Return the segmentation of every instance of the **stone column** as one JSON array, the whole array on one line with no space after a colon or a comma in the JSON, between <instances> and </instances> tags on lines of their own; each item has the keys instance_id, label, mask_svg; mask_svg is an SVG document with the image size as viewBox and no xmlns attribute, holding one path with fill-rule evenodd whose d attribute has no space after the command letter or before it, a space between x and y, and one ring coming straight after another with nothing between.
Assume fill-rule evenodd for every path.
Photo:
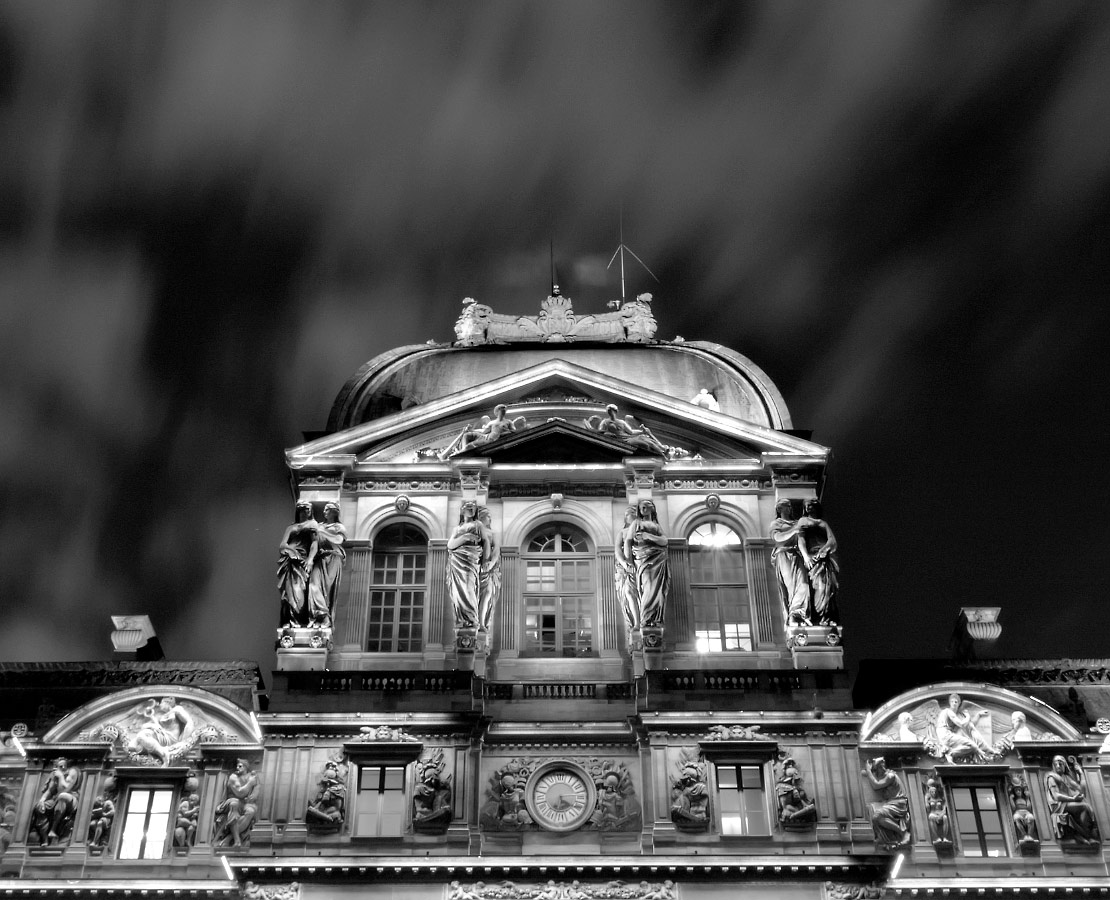
<instances>
[{"instance_id":1,"label":"stone column","mask_svg":"<svg viewBox=\"0 0 1110 900\"><path fill-rule=\"evenodd\" d=\"M518 651L517 643L520 626L521 601L519 547L501 547L501 557L502 585L496 616L499 651L515 656Z\"/></svg>"},{"instance_id":2,"label":"stone column","mask_svg":"<svg viewBox=\"0 0 1110 900\"><path fill-rule=\"evenodd\" d=\"M744 540L745 557L754 630L754 647L761 648L783 645L785 641L782 606L771 568L770 554L772 547L768 539L757 538Z\"/></svg>"},{"instance_id":3,"label":"stone column","mask_svg":"<svg viewBox=\"0 0 1110 900\"><path fill-rule=\"evenodd\" d=\"M359 651L365 649L368 624L369 587L372 576L372 547L369 543L352 545L348 548L341 594L336 603L334 633L339 645L338 649L348 651Z\"/></svg>"},{"instance_id":4,"label":"stone column","mask_svg":"<svg viewBox=\"0 0 1110 900\"><path fill-rule=\"evenodd\" d=\"M684 539L670 539L668 543L668 563L670 575L670 590L665 618L667 625L666 636L670 645L676 650L694 650L694 625L692 619L688 574L688 545Z\"/></svg>"},{"instance_id":5,"label":"stone column","mask_svg":"<svg viewBox=\"0 0 1110 900\"><path fill-rule=\"evenodd\" d=\"M447 559L446 540L431 540L429 544L427 572L428 596L425 623L425 648L433 650L442 650L445 645L454 647L453 624L453 613L448 607L446 583Z\"/></svg>"},{"instance_id":6,"label":"stone column","mask_svg":"<svg viewBox=\"0 0 1110 900\"><path fill-rule=\"evenodd\" d=\"M616 593L614 582L615 559L613 550L609 548L598 550L598 562L597 571L599 604L597 630L599 651L616 650L621 646L621 635L625 630L626 626L624 613Z\"/></svg>"}]
</instances>

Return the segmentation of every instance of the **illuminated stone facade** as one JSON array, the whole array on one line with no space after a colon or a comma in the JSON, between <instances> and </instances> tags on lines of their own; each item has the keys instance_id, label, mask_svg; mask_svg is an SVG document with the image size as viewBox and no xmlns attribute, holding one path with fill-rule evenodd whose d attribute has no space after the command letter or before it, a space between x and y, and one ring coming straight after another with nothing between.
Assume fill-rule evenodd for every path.
<instances>
[{"instance_id":1,"label":"illuminated stone facade","mask_svg":"<svg viewBox=\"0 0 1110 900\"><path fill-rule=\"evenodd\" d=\"M835 513L819 506L830 451L794 430L784 399L757 365L710 342L657 341L648 297L601 316L575 316L570 299L553 292L537 316L503 316L468 301L451 343L402 347L370 361L346 385L333 405L326 434L286 453L299 504L281 542L281 589L274 602L277 650L273 689L259 698L250 665L144 663L8 668L0 692L26 704L49 683L65 686L66 705L21 726L9 714L0 762L0 871L11 896L159 895L278 897L426 897L441 900L586 900L590 898L869 897L976 891L1023 896L1035 887L1100 895L1110 890L1103 853L1110 761L1088 717L1031 698L1021 685L970 667L871 691L867 708L855 708L843 664Z\"/></svg>"}]
</instances>

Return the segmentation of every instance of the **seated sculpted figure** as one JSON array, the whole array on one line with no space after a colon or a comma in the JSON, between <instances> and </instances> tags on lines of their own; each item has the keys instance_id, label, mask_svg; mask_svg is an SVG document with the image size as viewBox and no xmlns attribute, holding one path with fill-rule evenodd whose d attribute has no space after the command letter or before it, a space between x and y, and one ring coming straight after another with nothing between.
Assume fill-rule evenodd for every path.
<instances>
[{"instance_id":1,"label":"seated sculpted figure","mask_svg":"<svg viewBox=\"0 0 1110 900\"><path fill-rule=\"evenodd\" d=\"M52 770L44 779L39 799L32 812L31 830L38 838L39 843L43 845L55 844L69 840L72 832L82 778L80 771L65 758L61 757L54 761Z\"/></svg>"},{"instance_id":2,"label":"seated sculpted figure","mask_svg":"<svg viewBox=\"0 0 1110 900\"><path fill-rule=\"evenodd\" d=\"M1085 780L1076 758L1057 755L1052 758L1052 770L1045 776L1045 787L1049 802L1054 831L1058 841L1072 841L1082 844L1097 844L1100 840L1099 831L1092 807L1088 801Z\"/></svg>"},{"instance_id":3,"label":"seated sculpted figure","mask_svg":"<svg viewBox=\"0 0 1110 900\"><path fill-rule=\"evenodd\" d=\"M143 722L130 740L128 748L135 752L144 751L159 760L164 767L170 765L188 743L195 729L195 724L189 712L177 704L176 698L167 696L156 703L152 699L142 711Z\"/></svg>"},{"instance_id":4,"label":"seated sculpted figure","mask_svg":"<svg viewBox=\"0 0 1110 900\"><path fill-rule=\"evenodd\" d=\"M235 770L229 777L225 792L225 798L216 808L216 816L213 840L213 846L250 846L250 829L257 815L257 803L260 790L260 783L257 774L249 768L246 760L239 759L236 764Z\"/></svg>"},{"instance_id":5,"label":"seated sculpted figure","mask_svg":"<svg viewBox=\"0 0 1110 900\"><path fill-rule=\"evenodd\" d=\"M911 843L909 799L901 780L896 773L888 771L883 758L879 757L868 761L868 767L860 772L882 798L881 802L871 804L871 820L877 843L888 848L906 847Z\"/></svg>"},{"instance_id":6,"label":"seated sculpted figure","mask_svg":"<svg viewBox=\"0 0 1110 900\"><path fill-rule=\"evenodd\" d=\"M989 716L989 711L980 709L972 713L961 710L962 700L959 694L954 693L949 696L948 706L940 710L935 723L937 741L946 760L950 763L972 759L980 759L985 760L995 758L998 754L980 732L976 723L981 719Z\"/></svg>"},{"instance_id":7,"label":"seated sculpted figure","mask_svg":"<svg viewBox=\"0 0 1110 900\"><path fill-rule=\"evenodd\" d=\"M315 799L307 808L305 818L309 831L335 831L343 825L346 787L340 778L337 764L330 761L325 764L322 778Z\"/></svg>"}]
</instances>

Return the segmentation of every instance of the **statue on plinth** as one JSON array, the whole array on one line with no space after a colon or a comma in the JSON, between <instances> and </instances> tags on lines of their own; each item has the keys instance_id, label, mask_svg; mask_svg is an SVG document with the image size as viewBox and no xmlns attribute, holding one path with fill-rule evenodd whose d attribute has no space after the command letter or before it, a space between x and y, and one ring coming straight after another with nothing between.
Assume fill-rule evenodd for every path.
<instances>
[{"instance_id":1,"label":"statue on plinth","mask_svg":"<svg viewBox=\"0 0 1110 900\"><path fill-rule=\"evenodd\" d=\"M319 546L317 533L319 524L314 518L311 503L305 499L296 503L295 520L286 530L279 545L278 587L281 598L281 624L285 626L302 627L306 625L309 578Z\"/></svg>"},{"instance_id":2,"label":"statue on plinth","mask_svg":"<svg viewBox=\"0 0 1110 900\"><path fill-rule=\"evenodd\" d=\"M614 545L614 585L616 596L622 608L629 632L633 632L641 626L639 600L636 587L635 564L631 556L626 553L632 536L633 524L638 517L636 506L628 506L625 512L623 525L618 531Z\"/></svg>"},{"instance_id":3,"label":"statue on plinth","mask_svg":"<svg viewBox=\"0 0 1110 900\"><path fill-rule=\"evenodd\" d=\"M111 835L111 830L116 814L116 801L118 793L117 783L114 776L110 775L102 781L101 792L94 800L90 814L87 841L90 848L102 848L108 845Z\"/></svg>"},{"instance_id":4,"label":"statue on plinth","mask_svg":"<svg viewBox=\"0 0 1110 900\"><path fill-rule=\"evenodd\" d=\"M787 626L803 626L813 624L810 615L812 595L806 564L799 548L800 524L794 519L793 508L789 500L781 499L775 505L776 519L771 523L770 534L774 547L771 554Z\"/></svg>"},{"instance_id":5,"label":"statue on plinth","mask_svg":"<svg viewBox=\"0 0 1110 900\"><path fill-rule=\"evenodd\" d=\"M324 522L317 525L316 530L317 547L309 575L307 593L309 626L314 627L329 627L332 623L335 604L341 582L343 565L346 557L344 546L347 534L345 526L339 521L339 504L330 500L324 507Z\"/></svg>"},{"instance_id":6,"label":"statue on plinth","mask_svg":"<svg viewBox=\"0 0 1110 900\"><path fill-rule=\"evenodd\" d=\"M501 590L502 580L500 543L492 528L492 519L489 509L483 506L478 509L478 520L481 525L484 537L488 542L488 552L479 572L478 626L480 630L488 633L491 628L494 614Z\"/></svg>"},{"instance_id":7,"label":"statue on plinth","mask_svg":"<svg viewBox=\"0 0 1110 900\"><path fill-rule=\"evenodd\" d=\"M659 523L656 507L653 501L644 499L637 504L635 517L625 531L624 557L632 561L633 581L639 605L639 619L641 628L659 628L663 626L665 606L670 583L667 540Z\"/></svg>"},{"instance_id":8,"label":"statue on plinth","mask_svg":"<svg viewBox=\"0 0 1110 900\"><path fill-rule=\"evenodd\" d=\"M811 497L804 503L804 516L796 522L801 531L798 537L798 550L806 567L811 593L811 620L814 625L826 626L839 624L839 614L837 605L839 564L837 553L837 542L831 529L822 517L821 501Z\"/></svg>"},{"instance_id":9,"label":"statue on plinth","mask_svg":"<svg viewBox=\"0 0 1110 900\"><path fill-rule=\"evenodd\" d=\"M942 852L951 850L953 846L952 835L945 794L939 778L934 775L926 780L924 791L924 803L926 811L931 841L935 849Z\"/></svg>"},{"instance_id":10,"label":"statue on plinth","mask_svg":"<svg viewBox=\"0 0 1110 900\"><path fill-rule=\"evenodd\" d=\"M447 584L453 610L456 629L478 627L481 575L483 566L488 565L490 557L490 542L489 537L478 518L478 504L472 500L465 500L461 507L459 521L447 543Z\"/></svg>"}]
</instances>

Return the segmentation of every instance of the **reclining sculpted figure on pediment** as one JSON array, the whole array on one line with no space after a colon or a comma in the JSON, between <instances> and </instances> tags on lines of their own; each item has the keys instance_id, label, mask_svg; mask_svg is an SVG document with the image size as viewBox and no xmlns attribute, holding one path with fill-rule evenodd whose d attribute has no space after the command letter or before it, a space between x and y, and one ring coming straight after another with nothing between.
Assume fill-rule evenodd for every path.
<instances>
[{"instance_id":1,"label":"reclining sculpted figure on pediment","mask_svg":"<svg viewBox=\"0 0 1110 900\"><path fill-rule=\"evenodd\" d=\"M126 755L140 764L170 766L185 758L200 742L236 742L239 738L212 724L196 705L187 701L180 702L173 696L164 696L160 700L152 698L137 706L123 718L104 723L81 735L82 739L111 743L123 751Z\"/></svg>"},{"instance_id":2,"label":"reclining sculpted figure on pediment","mask_svg":"<svg viewBox=\"0 0 1110 900\"><path fill-rule=\"evenodd\" d=\"M893 734L876 731L870 740L920 744L932 757L945 759L949 763L983 763L997 758L1014 747L1015 743L1061 741L1061 737L1051 732L1032 728L1025 713L1020 710L988 709L970 700L965 700L957 693L952 693L943 707L937 699L931 699L910 710L905 710L897 715L897 727Z\"/></svg>"},{"instance_id":3,"label":"reclining sculpted figure on pediment","mask_svg":"<svg viewBox=\"0 0 1110 900\"><path fill-rule=\"evenodd\" d=\"M528 426L524 416L517 416L511 419L507 418L507 407L502 403L494 408L494 417L483 416L479 425L466 425L460 434L442 450L435 451L435 455L442 461L454 456L464 455L479 447L493 443L505 435L523 430Z\"/></svg>"}]
</instances>

